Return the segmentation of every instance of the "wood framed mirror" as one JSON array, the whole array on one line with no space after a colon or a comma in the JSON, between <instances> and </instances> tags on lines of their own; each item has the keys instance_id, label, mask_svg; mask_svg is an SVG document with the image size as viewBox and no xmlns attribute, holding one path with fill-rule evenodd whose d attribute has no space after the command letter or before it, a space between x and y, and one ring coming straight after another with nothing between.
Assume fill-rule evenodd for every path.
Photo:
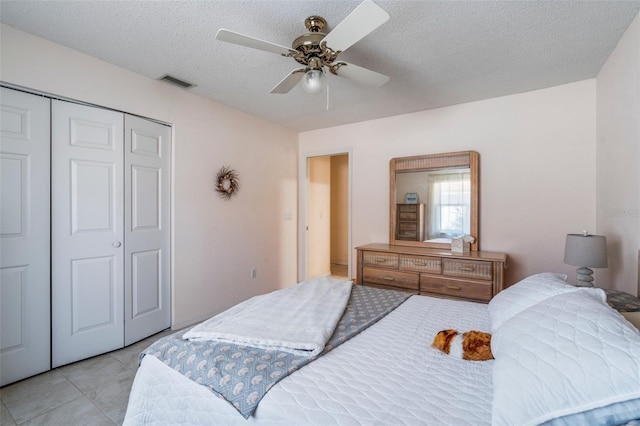
<instances>
[{"instance_id":1,"label":"wood framed mirror","mask_svg":"<svg viewBox=\"0 0 640 426\"><path fill-rule=\"evenodd\" d=\"M390 160L390 209L389 244L451 250L451 238L462 235L472 235L475 240L470 246L471 251L477 251L479 246L478 224L479 202L479 154L474 151L456 152L395 158Z\"/></svg>"}]
</instances>

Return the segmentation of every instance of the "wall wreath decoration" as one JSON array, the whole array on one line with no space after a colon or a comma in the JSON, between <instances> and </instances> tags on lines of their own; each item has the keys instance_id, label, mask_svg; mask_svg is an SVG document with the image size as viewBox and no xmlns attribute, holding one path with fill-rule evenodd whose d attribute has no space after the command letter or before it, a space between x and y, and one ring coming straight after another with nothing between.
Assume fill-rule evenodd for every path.
<instances>
[{"instance_id":1,"label":"wall wreath decoration","mask_svg":"<svg viewBox=\"0 0 640 426\"><path fill-rule=\"evenodd\" d=\"M236 171L224 165L217 173L217 181L215 189L218 193L218 197L228 200L237 194L239 190L239 180L238 175Z\"/></svg>"}]
</instances>

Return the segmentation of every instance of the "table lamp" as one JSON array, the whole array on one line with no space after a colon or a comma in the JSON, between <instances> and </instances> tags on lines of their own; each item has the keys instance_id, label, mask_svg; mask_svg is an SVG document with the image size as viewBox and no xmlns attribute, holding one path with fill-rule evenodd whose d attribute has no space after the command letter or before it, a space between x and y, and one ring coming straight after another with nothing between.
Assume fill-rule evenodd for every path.
<instances>
[{"instance_id":1,"label":"table lamp","mask_svg":"<svg viewBox=\"0 0 640 426\"><path fill-rule=\"evenodd\" d=\"M593 270L589 268L604 268L608 266L607 259L606 237L599 235L590 235L586 230L581 234L568 234L566 237L564 263L578 267L576 271L577 275L577 286L582 287L593 287Z\"/></svg>"}]
</instances>

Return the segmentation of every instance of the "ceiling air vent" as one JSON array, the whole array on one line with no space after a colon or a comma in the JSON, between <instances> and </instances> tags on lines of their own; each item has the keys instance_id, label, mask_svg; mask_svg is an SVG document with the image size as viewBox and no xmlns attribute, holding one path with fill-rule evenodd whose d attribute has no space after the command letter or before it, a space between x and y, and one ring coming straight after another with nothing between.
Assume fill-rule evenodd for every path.
<instances>
[{"instance_id":1,"label":"ceiling air vent","mask_svg":"<svg viewBox=\"0 0 640 426\"><path fill-rule=\"evenodd\" d=\"M182 80L167 74L162 77L158 79L158 80L170 83L176 85L185 89L190 89L194 87L196 87L196 85Z\"/></svg>"}]
</instances>

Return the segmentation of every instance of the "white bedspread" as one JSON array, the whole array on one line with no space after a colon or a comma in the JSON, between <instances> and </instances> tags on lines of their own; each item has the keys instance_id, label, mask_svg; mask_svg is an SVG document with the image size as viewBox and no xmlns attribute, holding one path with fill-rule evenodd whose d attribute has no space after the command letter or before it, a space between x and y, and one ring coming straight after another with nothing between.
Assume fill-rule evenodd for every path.
<instances>
[{"instance_id":1,"label":"white bedspread","mask_svg":"<svg viewBox=\"0 0 640 426\"><path fill-rule=\"evenodd\" d=\"M491 421L492 387L492 368L494 361L476 362L455 359L429 346L436 332L448 328L489 331L490 327L487 305L417 296L413 296L384 318L357 336L279 382L266 395L253 416L246 420L229 404L213 395L209 390L167 367L152 356L145 357L134 381L124 425L290 425L489 425Z\"/></svg>"},{"instance_id":2,"label":"white bedspread","mask_svg":"<svg viewBox=\"0 0 640 426\"><path fill-rule=\"evenodd\" d=\"M196 341L207 340L214 340L255 347L280 350L304 356L314 356L320 353L331 336L347 305L351 291L352 282L323 277L306 281L291 287L254 297L231 308L195 327L184 334L183 338Z\"/></svg>"}]
</instances>

